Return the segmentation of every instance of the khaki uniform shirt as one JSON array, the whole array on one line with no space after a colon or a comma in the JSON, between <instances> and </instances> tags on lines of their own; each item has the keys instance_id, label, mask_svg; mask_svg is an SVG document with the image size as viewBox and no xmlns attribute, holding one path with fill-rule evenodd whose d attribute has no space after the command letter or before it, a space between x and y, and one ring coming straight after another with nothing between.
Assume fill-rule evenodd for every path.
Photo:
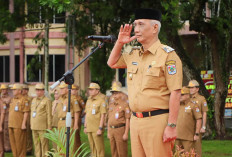
<instances>
[{"instance_id":1,"label":"khaki uniform shirt","mask_svg":"<svg viewBox=\"0 0 232 157\"><path fill-rule=\"evenodd\" d=\"M57 106L59 102L59 100L54 100L52 103L52 127L58 127L58 121L59 121L58 117Z\"/></svg>"},{"instance_id":2,"label":"khaki uniform shirt","mask_svg":"<svg viewBox=\"0 0 232 157\"><path fill-rule=\"evenodd\" d=\"M1 99L0 100L0 118L2 114L5 114L5 110L4 107L5 105ZM3 126L2 125L2 127L3 127Z\"/></svg>"},{"instance_id":3,"label":"khaki uniform shirt","mask_svg":"<svg viewBox=\"0 0 232 157\"><path fill-rule=\"evenodd\" d=\"M67 111L68 113L68 94L66 94L64 95L59 98L60 102L57 106L58 118L58 119L63 118L67 117L66 116ZM74 113L76 112L80 112L81 110L79 106L74 100L71 96L70 107L71 116L74 117Z\"/></svg>"},{"instance_id":4,"label":"khaki uniform shirt","mask_svg":"<svg viewBox=\"0 0 232 157\"><path fill-rule=\"evenodd\" d=\"M48 97L43 96L41 97L37 97L32 100L31 107L31 129L34 130L44 130L49 129L51 128L52 118L51 102Z\"/></svg>"},{"instance_id":5,"label":"khaki uniform shirt","mask_svg":"<svg viewBox=\"0 0 232 157\"><path fill-rule=\"evenodd\" d=\"M103 96L99 94L97 96L93 97L90 96L87 101L85 110L86 116L85 120L86 120L87 127L86 128L87 132L96 132L99 128L101 118L101 114L107 113L106 112L106 107L105 98L101 97Z\"/></svg>"},{"instance_id":6,"label":"khaki uniform shirt","mask_svg":"<svg viewBox=\"0 0 232 157\"><path fill-rule=\"evenodd\" d=\"M204 96L201 95L197 93L195 94L191 97L191 101L194 103L199 104L199 107L202 114L204 113L202 112L207 112L208 110L207 102Z\"/></svg>"},{"instance_id":7,"label":"khaki uniform shirt","mask_svg":"<svg viewBox=\"0 0 232 157\"><path fill-rule=\"evenodd\" d=\"M8 95L2 95L1 98L2 102L3 101L5 113L9 113L9 108L11 100L11 97ZM8 117L5 117L5 120L8 120Z\"/></svg>"},{"instance_id":8,"label":"khaki uniform shirt","mask_svg":"<svg viewBox=\"0 0 232 157\"><path fill-rule=\"evenodd\" d=\"M189 101L185 103L181 103L178 116L177 123L177 139L187 140L192 141L194 140L194 137L196 129L196 122L197 120L202 118L202 115L200 111L199 106L198 104L195 104L191 101Z\"/></svg>"},{"instance_id":9,"label":"khaki uniform shirt","mask_svg":"<svg viewBox=\"0 0 232 157\"><path fill-rule=\"evenodd\" d=\"M124 100L121 98L118 100L114 100L113 98L113 101L111 96L110 98L109 106L108 117L108 122L109 126L118 126L126 123L126 119L129 119L131 115L131 112L130 111L128 102Z\"/></svg>"},{"instance_id":10,"label":"khaki uniform shirt","mask_svg":"<svg viewBox=\"0 0 232 157\"><path fill-rule=\"evenodd\" d=\"M182 80L183 76L182 71L182 65L181 61L175 51L171 48L160 43L158 39L148 50L144 52L142 48L133 50L129 53L123 53L122 55L116 64L116 66L120 67L127 66L127 79L130 109L134 112L142 112L151 111L157 109L168 109L169 105L170 93L175 90L182 89Z\"/></svg>"},{"instance_id":11,"label":"khaki uniform shirt","mask_svg":"<svg viewBox=\"0 0 232 157\"><path fill-rule=\"evenodd\" d=\"M75 104L78 104L81 110L81 113L85 108L85 103L81 96L77 95L73 95L71 96L74 101Z\"/></svg>"},{"instance_id":12,"label":"khaki uniform shirt","mask_svg":"<svg viewBox=\"0 0 232 157\"><path fill-rule=\"evenodd\" d=\"M8 127L11 128L19 128L21 129L24 116L24 113L27 112L29 113L30 112L30 108L28 103L26 99L21 95L17 95L19 96L15 96L11 101L9 111L9 120Z\"/></svg>"}]
</instances>

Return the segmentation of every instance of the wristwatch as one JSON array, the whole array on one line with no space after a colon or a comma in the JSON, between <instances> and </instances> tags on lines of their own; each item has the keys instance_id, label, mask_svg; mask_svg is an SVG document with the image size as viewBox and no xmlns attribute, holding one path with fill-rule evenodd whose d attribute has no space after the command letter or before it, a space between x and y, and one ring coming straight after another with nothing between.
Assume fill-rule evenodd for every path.
<instances>
[{"instance_id":1,"label":"wristwatch","mask_svg":"<svg viewBox=\"0 0 232 157\"><path fill-rule=\"evenodd\" d=\"M206 130L206 126L202 126L203 129Z\"/></svg>"},{"instance_id":2,"label":"wristwatch","mask_svg":"<svg viewBox=\"0 0 232 157\"><path fill-rule=\"evenodd\" d=\"M175 128L176 126L176 124L172 123L168 123L168 126L172 127L170 128Z\"/></svg>"},{"instance_id":3,"label":"wristwatch","mask_svg":"<svg viewBox=\"0 0 232 157\"><path fill-rule=\"evenodd\" d=\"M196 136L199 136L199 133L195 133Z\"/></svg>"},{"instance_id":4,"label":"wristwatch","mask_svg":"<svg viewBox=\"0 0 232 157\"><path fill-rule=\"evenodd\" d=\"M103 130L103 128L101 127L99 127L99 130Z\"/></svg>"}]
</instances>

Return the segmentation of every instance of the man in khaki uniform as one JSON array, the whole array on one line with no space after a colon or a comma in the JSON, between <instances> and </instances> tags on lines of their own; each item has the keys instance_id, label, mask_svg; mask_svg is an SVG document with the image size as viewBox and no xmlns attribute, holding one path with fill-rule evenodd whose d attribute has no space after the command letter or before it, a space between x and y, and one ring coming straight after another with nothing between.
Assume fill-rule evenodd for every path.
<instances>
[{"instance_id":1,"label":"man in khaki uniform","mask_svg":"<svg viewBox=\"0 0 232 157\"><path fill-rule=\"evenodd\" d=\"M27 155L32 155L33 145L32 136L32 132L30 124L30 112L28 117L27 124ZM28 95L29 89L28 85L24 84L23 83L22 89L23 87L22 94L26 99L26 100L28 103L31 108L31 105L32 97L31 97Z\"/></svg>"},{"instance_id":2,"label":"man in khaki uniform","mask_svg":"<svg viewBox=\"0 0 232 157\"><path fill-rule=\"evenodd\" d=\"M161 14L158 10L148 9L137 9L135 12L134 30L135 36L131 37L132 25L127 24L123 27L121 26L118 38L112 51L107 64L112 68L127 68L127 80L129 100L129 105L133 115L130 121L132 156L135 157L143 157L147 156L152 157L167 157L172 155L172 144L176 137L176 122L178 114L182 84L182 65L181 61L173 48L162 44L158 38L159 31L161 26ZM120 53L124 45L134 40L135 39L142 44L141 48L134 47L129 53Z\"/></svg>"},{"instance_id":3,"label":"man in khaki uniform","mask_svg":"<svg viewBox=\"0 0 232 157\"><path fill-rule=\"evenodd\" d=\"M199 108L202 115L202 124L200 132L199 140L195 143L196 145L196 149L197 153L201 156L202 152L202 134L204 134L206 129L207 115L208 108L207 103L207 102L204 96L203 96L198 93L199 91L199 83L195 80L191 80L188 85L188 87L190 90L191 97L191 101L196 104L199 104Z\"/></svg>"},{"instance_id":4,"label":"man in khaki uniform","mask_svg":"<svg viewBox=\"0 0 232 157\"><path fill-rule=\"evenodd\" d=\"M110 98L108 116L108 138L110 139L111 151L112 157L127 157L128 155L128 140L129 124L129 120L131 115L130 112L128 101L124 99L124 98L121 94L121 90L120 86L118 86L117 82L114 82L112 86L112 95Z\"/></svg>"},{"instance_id":5,"label":"man in khaki uniform","mask_svg":"<svg viewBox=\"0 0 232 157\"><path fill-rule=\"evenodd\" d=\"M105 100L100 93L100 86L96 83L90 83L89 88L88 86L89 97L86 103L85 113L86 113L84 128L84 132L88 135L88 138L91 150L92 156L93 157L103 157L105 156L104 145L104 135L103 130L105 117L106 111L106 107Z\"/></svg>"},{"instance_id":6,"label":"man in khaki uniform","mask_svg":"<svg viewBox=\"0 0 232 157\"><path fill-rule=\"evenodd\" d=\"M0 100L0 157L4 157L4 137L3 128L4 120L5 112L4 105L1 99Z\"/></svg>"},{"instance_id":7,"label":"man in khaki uniform","mask_svg":"<svg viewBox=\"0 0 232 157\"><path fill-rule=\"evenodd\" d=\"M198 104L194 104L191 100L190 102L190 93L188 88L187 87L183 87L181 91L181 100L180 98L181 103L177 121L177 136L176 145L182 148L187 152L189 152L193 149L196 149L194 148L194 144L198 139L199 141L199 136L201 125L201 121L202 116L200 110L199 111L199 106Z\"/></svg>"},{"instance_id":8,"label":"man in khaki uniform","mask_svg":"<svg viewBox=\"0 0 232 157\"><path fill-rule=\"evenodd\" d=\"M9 106L11 101L11 97L9 96L8 89L8 85L4 84L2 84L0 88L1 92L1 99L3 102L3 104L5 104L4 108L5 112L4 116L3 120L4 118L3 124L4 122L3 127L4 140L4 148L5 152L7 152L11 151L11 149L9 135L8 123L9 117Z\"/></svg>"},{"instance_id":9,"label":"man in khaki uniform","mask_svg":"<svg viewBox=\"0 0 232 157\"><path fill-rule=\"evenodd\" d=\"M77 85L74 84L73 83L71 92L72 96L71 96L74 101L74 102L77 106L78 104L80 108L81 109L78 124L78 128L79 128L76 132L75 139L76 143L76 147L75 150L77 150L81 145L80 133L81 127L81 123L82 123L81 121L83 115L85 115L81 113L83 112L85 108L85 103L81 96L79 95L78 94L79 87Z\"/></svg>"},{"instance_id":10,"label":"man in khaki uniform","mask_svg":"<svg viewBox=\"0 0 232 157\"><path fill-rule=\"evenodd\" d=\"M46 133L46 129L51 129L52 117L52 111L51 100L50 102L49 98L45 97L44 92L44 84L42 83L37 83L35 87L37 97L32 100L31 109L31 126L33 137L34 144L35 148L35 156L38 157L43 157L47 156L45 154L49 149L49 144L48 139L45 138L44 135Z\"/></svg>"},{"instance_id":11,"label":"man in khaki uniform","mask_svg":"<svg viewBox=\"0 0 232 157\"><path fill-rule=\"evenodd\" d=\"M68 85L66 83L62 82L59 86L60 90L60 99L59 97L60 102L57 107L57 112L59 121L58 124L58 129L60 129L64 127L66 127L66 115L68 111ZM72 126L71 126L74 130L78 131L79 127L78 124L81 110L78 103L75 102L73 97L71 97L70 104L70 110L72 118ZM74 143L74 152L76 151L77 145L77 141L75 140Z\"/></svg>"},{"instance_id":12,"label":"man in khaki uniform","mask_svg":"<svg viewBox=\"0 0 232 157\"><path fill-rule=\"evenodd\" d=\"M27 121L30 110L29 104L28 104L26 99L22 96L21 91L22 93L22 85L18 84L14 84L12 88L11 88L13 91L13 98L11 101L9 111L9 125L8 123L9 130L9 134L11 147L13 154L14 157L25 157L26 155L26 140L27 142L26 127Z\"/></svg>"},{"instance_id":13,"label":"man in khaki uniform","mask_svg":"<svg viewBox=\"0 0 232 157\"><path fill-rule=\"evenodd\" d=\"M58 121L59 121L57 113L57 105L60 103L59 96L60 98L59 89L55 89L54 92L54 101L52 103L52 128L56 128L57 130L58 126ZM57 145L53 142L53 148L56 149Z\"/></svg>"}]
</instances>

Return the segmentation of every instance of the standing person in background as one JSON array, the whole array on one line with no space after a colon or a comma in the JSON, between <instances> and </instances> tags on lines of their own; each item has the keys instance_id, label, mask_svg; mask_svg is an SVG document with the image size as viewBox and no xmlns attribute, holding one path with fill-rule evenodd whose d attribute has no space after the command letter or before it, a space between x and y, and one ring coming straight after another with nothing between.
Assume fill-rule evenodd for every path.
<instances>
[{"instance_id":1,"label":"standing person in background","mask_svg":"<svg viewBox=\"0 0 232 157\"><path fill-rule=\"evenodd\" d=\"M45 97L44 92L45 94L44 88L44 84L42 83L37 83L35 87L37 97L32 100L31 109L31 126L33 137L34 144L35 148L35 156L38 157L46 157L46 153L49 149L49 143L48 139L45 138L44 135L46 133L46 129L51 129L52 117L52 109L51 102L49 98Z\"/></svg>"},{"instance_id":2,"label":"standing person in background","mask_svg":"<svg viewBox=\"0 0 232 157\"><path fill-rule=\"evenodd\" d=\"M86 114L84 128L84 134L85 132L88 136L88 138L91 150L92 157L103 157L105 156L104 145L104 132L103 127L104 129L104 123L106 111L106 107L105 100L100 93L100 88L99 84L91 82L88 88L89 95L88 99L86 103L86 107L85 112Z\"/></svg>"},{"instance_id":3,"label":"standing person in background","mask_svg":"<svg viewBox=\"0 0 232 157\"><path fill-rule=\"evenodd\" d=\"M182 64L180 59L172 47L161 44L158 36L161 28L161 15L160 11L152 9L146 9L144 8L135 10L135 20L133 23L135 36L131 37L132 25L128 24L121 26L118 38L111 53L107 63L112 68L127 68L127 80L129 100L129 105L133 115L130 120L130 124L132 156L135 157L143 157L147 156L152 157L167 157L172 156L172 145L176 137L176 124L180 102L183 75L182 74ZM133 48L131 52L127 53L122 53L123 46L128 43L136 39L142 45L141 48Z\"/></svg>"},{"instance_id":4,"label":"standing person in background","mask_svg":"<svg viewBox=\"0 0 232 157\"><path fill-rule=\"evenodd\" d=\"M79 150L78 149L81 145L81 139L80 134L82 119L83 114L82 114L85 108L85 103L81 96L78 93L79 87L77 85L74 84L73 83L71 92L72 96L71 96L74 101L75 104L78 105L79 105L80 111L79 119L78 124L78 130L76 131L75 140L75 150Z\"/></svg>"},{"instance_id":5,"label":"standing person in background","mask_svg":"<svg viewBox=\"0 0 232 157\"><path fill-rule=\"evenodd\" d=\"M192 80L190 81L189 82L188 87L190 91L191 97L191 101L196 104L199 104L199 108L202 115L202 124L199 137L199 140L196 141L195 144L197 154L201 156L202 154L202 134L204 134L206 129L207 115L208 108L206 99L205 98L205 97L199 94L199 84L196 80Z\"/></svg>"},{"instance_id":6,"label":"standing person in background","mask_svg":"<svg viewBox=\"0 0 232 157\"><path fill-rule=\"evenodd\" d=\"M9 129L9 133L10 141L12 152L14 157L25 157L27 148L26 146L27 144L27 140L26 127L28 116L30 111L30 107L27 101L23 95L22 97L22 85L20 84L14 84L12 88L11 88L13 91L13 98L11 101L9 111L9 123L8 125Z\"/></svg>"},{"instance_id":7,"label":"standing person in background","mask_svg":"<svg viewBox=\"0 0 232 157\"><path fill-rule=\"evenodd\" d=\"M127 157L128 155L128 142L129 124L129 120L131 115L128 102L121 94L122 93L121 88L117 83L118 82L114 82L112 86L112 90L111 91L112 95L110 98L108 116L108 131L107 135L110 141L112 157Z\"/></svg>"},{"instance_id":8,"label":"standing person in background","mask_svg":"<svg viewBox=\"0 0 232 157\"><path fill-rule=\"evenodd\" d=\"M58 129L65 128L66 126L66 115L68 111L68 86L65 82L61 82L60 86L59 84L60 92L60 97L59 99L60 101L57 107L57 112L59 121L58 122ZM80 116L81 109L78 103L75 102L73 97L71 95L70 105L70 109L72 120L71 128L75 130L77 132L79 131L79 127L78 124ZM76 152L77 144L75 139L74 142L74 146L73 153L75 153ZM73 138L76 139L76 137ZM72 135L72 132L71 133Z\"/></svg>"},{"instance_id":9,"label":"standing person in background","mask_svg":"<svg viewBox=\"0 0 232 157\"><path fill-rule=\"evenodd\" d=\"M33 147L32 132L30 125L30 112L28 117L27 124L27 155L32 155ZM23 83L22 89L23 87L22 92L22 94L26 99L27 102L30 107L31 107L31 105L32 97L31 97L28 95L29 89L28 85L24 84Z\"/></svg>"},{"instance_id":10,"label":"standing person in background","mask_svg":"<svg viewBox=\"0 0 232 157\"><path fill-rule=\"evenodd\" d=\"M57 129L58 127L58 120L59 122L57 111L57 106L60 102L59 97L60 97L59 90L57 87L54 91L54 101L52 103L52 129L55 128ZM57 146L53 141L52 145L53 143L53 147L55 150Z\"/></svg>"},{"instance_id":11,"label":"standing person in background","mask_svg":"<svg viewBox=\"0 0 232 157\"><path fill-rule=\"evenodd\" d=\"M4 110L5 110L3 126L4 142L4 148L5 152L10 152L11 150L9 135L8 123L9 119L9 110L11 99L12 99L10 95L9 94L9 89L8 85L4 84L2 84L0 88L1 92L1 99L5 105Z\"/></svg>"},{"instance_id":12,"label":"standing person in background","mask_svg":"<svg viewBox=\"0 0 232 157\"><path fill-rule=\"evenodd\" d=\"M201 127L202 115L199 109L199 105L198 104L194 104L191 100L190 102L190 93L188 88L187 87L183 87L181 91L181 97L180 102L181 100L180 108L177 121L177 134L176 145L182 148L186 152L191 152L192 149L195 149L195 142L200 139L199 138L200 129Z\"/></svg>"},{"instance_id":13,"label":"standing person in background","mask_svg":"<svg viewBox=\"0 0 232 157\"><path fill-rule=\"evenodd\" d=\"M4 124L5 111L4 106L5 106L0 98L0 157L4 157L4 132L3 132L4 130L3 125L4 127L3 123Z\"/></svg>"}]
</instances>

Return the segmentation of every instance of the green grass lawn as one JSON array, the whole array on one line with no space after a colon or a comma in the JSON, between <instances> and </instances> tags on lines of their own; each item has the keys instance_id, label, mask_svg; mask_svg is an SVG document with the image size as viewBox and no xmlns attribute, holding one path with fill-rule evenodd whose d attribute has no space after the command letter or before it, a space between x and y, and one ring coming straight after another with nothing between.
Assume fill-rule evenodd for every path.
<instances>
[{"instance_id":1,"label":"green grass lawn","mask_svg":"<svg viewBox=\"0 0 232 157\"><path fill-rule=\"evenodd\" d=\"M203 140L202 147L203 157L232 157L232 139L231 141L227 140L223 141L215 140ZM105 145L105 151L106 157L111 157L110 144L108 139L107 138L106 132L104 133ZM84 134L82 129L81 134L81 139L83 143L88 143L88 140L87 135ZM131 156L130 142L128 142L128 148L129 156ZM5 157L13 157L12 153L6 153ZM31 155L30 157L32 157Z\"/></svg>"}]
</instances>

